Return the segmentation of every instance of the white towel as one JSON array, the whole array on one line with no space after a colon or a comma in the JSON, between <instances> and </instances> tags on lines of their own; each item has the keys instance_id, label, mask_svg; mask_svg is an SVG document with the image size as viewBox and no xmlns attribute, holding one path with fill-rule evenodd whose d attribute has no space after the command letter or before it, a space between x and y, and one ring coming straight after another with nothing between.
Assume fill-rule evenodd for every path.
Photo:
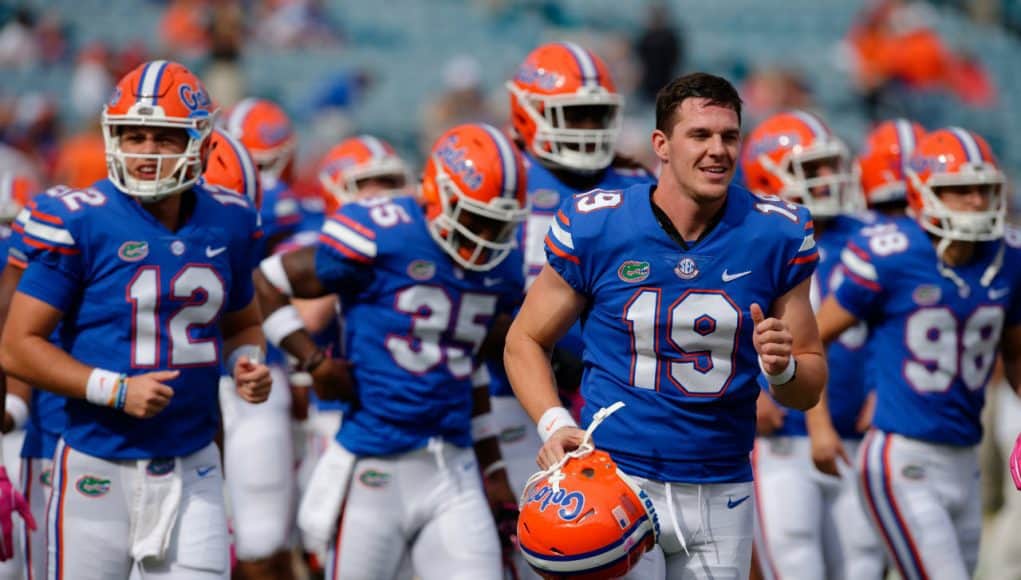
<instances>
[{"instance_id":1,"label":"white towel","mask_svg":"<svg viewBox=\"0 0 1021 580\"><path fill-rule=\"evenodd\" d=\"M161 460L138 460L138 476L131 513L132 536L131 555L137 561L150 557L162 560L168 547L181 502L182 496L182 470L179 458Z\"/></svg>"},{"instance_id":2,"label":"white towel","mask_svg":"<svg viewBox=\"0 0 1021 580\"><path fill-rule=\"evenodd\" d=\"M300 504L298 515L298 524L305 547L324 558L329 544L335 535L341 508L357 458L333 440L319 460L311 476Z\"/></svg>"}]
</instances>

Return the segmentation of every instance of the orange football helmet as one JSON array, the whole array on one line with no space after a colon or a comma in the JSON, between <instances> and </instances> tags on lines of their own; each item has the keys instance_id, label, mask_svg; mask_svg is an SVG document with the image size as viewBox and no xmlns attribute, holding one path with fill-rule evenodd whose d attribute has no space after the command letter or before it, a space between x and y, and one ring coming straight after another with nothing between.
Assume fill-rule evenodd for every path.
<instances>
[{"instance_id":1,"label":"orange football helmet","mask_svg":"<svg viewBox=\"0 0 1021 580\"><path fill-rule=\"evenodd\" d=\"M526 194L526 176L522 156L507 137L494 127L484 124L466 124L450 129L437 139L425 166L420 190L431 235L456 263L469 270L484 271L492 269L505 259L516 245L516 228L529 215Z\"/></svg>"},{"instance_id":2,"label":"orange football helmet","mask_svg":"<svg viewBox=\"0 0 1021 580\"><path fill-rule=\"evenodd\" d=\"M281 179L291 164L296 146L296 136L292 122L284 110L272 101L256 98L247 98L236 104L226 115L225 126L228 132L242 143L251 154L261 175L271 183Z\"/></svg>"},{"instance_id":3,"label":"orange football helmet","mask_svg":"<svg viewBox=\"0 0 1021 580\"><path fill-rule=\"evenodd\" d=\"M239 193L247 197L257 208L261 208L262 198L262 187L253 158L244 146L223 129L215 128L210 138L209 154L206 163L203 179L206 183Z\"/></svg>"},{"instance_id":4,"label":"orange football helmet","mask_svg":"<svg viewBox=\"0 0 1021 580\"><path fill-rule=\"evenodd\" d=\"M613 160L615 144L621 129L620 115L624 98L617 93L606 64L594 53L571 42L557 42L543 45L532 51L518 69L514 78L505 84L510 94L511 116L514 129L529 151L541 161L559 168L581 172L595 172L608 167Z\"/></svg>"},{"instance_id":5,"label":"orange football helmet","mask_svg":"<svg viewBox=\"0 0 1021 580\"><path fill-rule=\"evenodd\" d=\"M406 188L411 181L407 167L390 144L383 140L369 135L362 135L344 140L329 151L320 163L319 180L324 190L334 198L338 204L348 203L366 195L379 196L389 196L407 193ZM364 185L365 180L376 179L383 181L386 185L363 192L360 184Z\"/></svg>"},{"instance_id":6,"label":"orange football helmet","mask_svg":"<svg viewBox=\"0 0 1021 580\"><path fill-rule=\"evenodd\" d=\"M859 209L857 192L854 187L847 148L816 115L803 111L792 111L775 115L762 122L746 139L742 160L742 166L749 189L760 194L778 195L785 200L806 206L816 218L832 217ZM830 174L820 174L820 169L829 166Z\"/></svg>"},{"instance_id":7,"label":"orange football helmet","mask_svg":"<svg viewBox=\"0 0 1021 580\"><path fill-rule=\"evenodd\" d=\"M1003 190L1005 178L987 142L976 133L957 127L950 127L929 133L916 147L908 162L905 172L908 179L907 198L910 212L928 232L945 239L969 241L985 241L999 239L1005 234L1006 204ZM952 211L940 200L938 188L961 186L977 186L985 189L991 197L988 209L981 211Z\"/></svg>"},{"instance_id":8,"label":"orange football helmet","mask_svg":"<svg viewBox=\"0 0 1021 580\"><path fill-rule=\"evenodd\" d=\"M28 202L33 193L39 190L38 186L32 178L11 172L0 173L0 224L8 224L14 221Z\"/></svg>"},{"instance_id":9,"label":"orange football helmet","mask_svg":"<svg viewBox=\"0 0 1021 580\"><path fill-rule=\"evenodd\" d=\"M862 192L869 206L891 202L906 202L907 184L904 175L904 167L916 145L925 136L925 131L919 123L900 118L886 121L878 125L867 135L862 152L856 160L855 169Z\"/></svg>"},{"instance_id":10,"label":"orange football helmet","mask_svg":"<svg viewBox=\"0 0 1021 580\"><path fill-rule=\"evenodd\" d=\"M102 121L109 178L123 192L146 201L154 201L186 190L200 178L203 168L204 147L213 126L218 110L200 80L181 64L163 59L142 64L123 77L115 88L102 113ZM120 145L121 128L129 126L155 126L184 129L190 139L182 154L125 154ZM124 161L128 158L156 160L158 177L165 163L174 163L174 172L166 178L149 180L133 178L128 172Z\"/></svg>"},{"instance_id":11,"label":"orange football helmet","mask_svg":"<svg viewBox=\"0 0 1021 580\"><path fill-rule=\"evenodd\" d=\"M645 552L653 548L658 538L659 522L652 501L632 479L618 469L615 463L606 452L596 450L585 455L567 460L560 469L536 481L526 489L522 499L518 524L518 539L520 548L527 562L544 578L612 578L624 575L636 564Z\"/></svg>"}]
</instances>

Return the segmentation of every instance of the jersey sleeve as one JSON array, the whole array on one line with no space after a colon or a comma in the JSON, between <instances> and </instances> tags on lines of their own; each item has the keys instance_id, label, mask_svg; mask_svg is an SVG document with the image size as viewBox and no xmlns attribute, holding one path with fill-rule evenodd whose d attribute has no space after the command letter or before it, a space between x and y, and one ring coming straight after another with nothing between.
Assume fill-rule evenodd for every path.
<instances>
[{"instance_id":1,"label":"jersey sleeve","mask_svg":"<svg viewBox=\"0 0 1021 580\"><path fill-rule=\"evenodd\" d=\"M300 204L296 195L288 188L278 184L277 191L266 196L266 202L262 206L260 216L265 234L267 239L277 241L290 237L298 230L302 219Z\"/></svg>"},{"instance_id":2,"label":"jersey sleeve","mask_svg":"<svg viewBox=\"0 0 1021 580\"><path fill-rule=\"evenodd\" d=\"M63 311L69 308L80 291L87 276L83 255L84 236L80 230L81 222L73 218L58 198L39 197L25 220L21 237L28 266L19 283L18 290Z\"/></svg>"},{"instance_id":3,"label":"jersey sleeve","mask_svg":"<svg viewBox=\"0 0 1021 580\"><path fill-rule=\"evenodd\" d=\"M780 280L780 295L785 294L812 275L819 263L819 252L816 244L814 232L814 222L808 210L802 207L797 207L796 214L798 218L798 224L803 224L800 230L795 232L791 235L787 245L788 253L787 263Z\"/></svg>"},{"instance_id":4,"label":"jersey sleeve","mask_svg":"<svg viewBox=\"0 0 1021 580\"><path fill-rule=\"evenodd\" d=\"M319 237L315 257L315 271L321 283L332 292L345 293L357 291L368 286L374 277L372 267L378 256L379 249L377 237L380 233L375 229L363 208L356 204L346 204L324 221Z\"/></svg>"},{"instance_id":5,"label":"jersey sleeve","mask_svg":"<svg viewBox=\"0 0 1021 580\"><path fill-rule=\"evenodd\" d=\"M582 265L582 254L579 247L575 242L574 229L577 225L578 217L575 213L575 201L574 197L568 197L556 213L544 240L547 262L577 293L588 294L588 286Z\"/></svg>"},{"instance_id":6,"label":"jersey sleeve","mask_svg":"<svg viewBox=\"0 0 1021 580\"><path fill-rule=\"evenodd\" d=\"M30 209L27 207L21 210L15 220L11 225L11 233L8 243L6 256L4 257L6 264L24 270L28 267L28 252L23 238L25 225L28 223L31 213Z\"/></svg>"},{"instance_id":7,"label":"jersey sleeve","mask_svg":"<svg viewBox=\"0 0 1021 580\"><path fill-rule=\"evenodd\" d=\"M875 257L869 250L868 238L860 234L852 237L841 251L839 268L843 276L839 285L831 293L841 306L860 320L869 320L877 307L882 289Z\"/></svg>"}]
</instances>

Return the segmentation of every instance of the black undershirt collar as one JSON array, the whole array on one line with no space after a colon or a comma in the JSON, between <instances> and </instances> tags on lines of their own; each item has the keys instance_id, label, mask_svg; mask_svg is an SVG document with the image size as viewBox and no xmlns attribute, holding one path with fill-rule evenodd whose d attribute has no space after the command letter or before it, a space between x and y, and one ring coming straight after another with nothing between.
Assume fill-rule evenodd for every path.
<instances>
[{"instance_id":1,"label":"black undershirt collar","mask_svg":"<svg viewBox=\"0 0 1021 580\"><path fill-rule=\"evenodd\" d=\"M697 244L713 231L716 226L721 220L725 212L727 200L720 209L711 219L704 230L694 242L686 242L665 212L657 205L653 199L653 194L656 188L651 188L649 196L649 201L654 215L659 225L670 238L680 245L683 250L690 251L691 247Z\"/></svg>"}]
</instances>

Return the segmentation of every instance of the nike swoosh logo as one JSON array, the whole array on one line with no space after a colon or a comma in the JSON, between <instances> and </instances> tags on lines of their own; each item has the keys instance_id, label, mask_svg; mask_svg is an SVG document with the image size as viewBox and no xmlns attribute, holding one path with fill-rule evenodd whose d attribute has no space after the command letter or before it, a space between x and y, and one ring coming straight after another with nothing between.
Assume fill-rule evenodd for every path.
<instances>
[{"instance_id":1,"label":"nike swoosh logo","mask_svg":"<svg viewBox=\"0 0 1021 580\"><path fill-rule=\"evenodd\" d=\"M990 289L988 293L989 299L993 300L997 300L1005 296L1009 293L1010 289L1008 286L1008 288Z\"/></svg>"},{"instance_id":2,"label":"nike swoosh logo","mask_svg":"<svg viewBox=\"0 0 1021 580\"><path fill-rule=\"evenodd\" d=\"M728 509L733 509L740 505L751 497L747 495L735 501L732 497L728 498L727 505Z\"/></svg>"},{"instance_id":3,"label":"nike swoosh logo","mask_svg":"<svg viewBox=\"0 0 1021 580\"><path fill-rule=\"evenodd\" d=\"M214 248L207 246L205 251L208 258L213 258L226 251L227 247L226 246L218 248Z\"/></svg>"},{"instance_id":4,"label":"nike swoosh logo","mask_svg":"<svg viewBox=\"0 0 1021 580\"><path fill-rule=\"evenodd\" d=\"M200 467L196 468L196 472L199 477L202 478L206 477L209 473L217 468L214 466L209 466L205 467Z\"/></svg>"},{"instance_id":5,"label":"nike swoosh logo","mask_svg":"<svg viewBox=\"0 0 1021 580\"><path fill-rule=\"evenodd\" d=\"M725 282L729 282L740 278L750 274L751 270L746 271L733 274L729 274L729 272L725 269L721 276L724 283Z\"/></svg>"}]
</instances>

